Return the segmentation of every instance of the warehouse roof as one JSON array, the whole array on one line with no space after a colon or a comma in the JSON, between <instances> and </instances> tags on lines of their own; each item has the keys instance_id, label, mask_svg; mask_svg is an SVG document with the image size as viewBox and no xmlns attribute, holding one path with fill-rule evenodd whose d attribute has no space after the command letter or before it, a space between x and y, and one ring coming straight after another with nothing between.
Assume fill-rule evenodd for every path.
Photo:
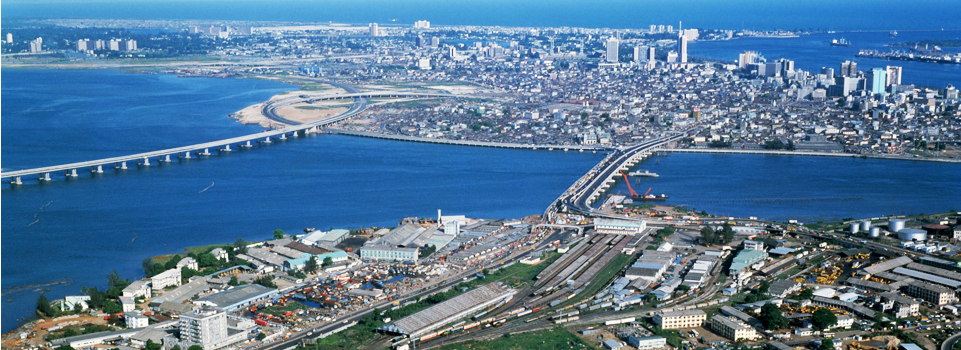
<instances>
[{"instance_id":1,"label":"warehouse roof","mask_svg":"<svg viewBox=\"0 0 961 350\"><path fill-rule=\"evenodd\" d=\"M466 293L443 302L382 327L386 331L403 334L414 335L424 331L428 331L451 317L482 305L497 302L514 293L514 292L499 284L492 283L477 288Z\"/></svg>"},{"instance_id":2,"label":"warehouse roof","mask_svg":"<svg viewBox=\"0 0 961 350\"><path fill-rule=\"evenodd\" d=\"M939 284L948 286L952 288L956 288L961 287L961 281L956 280L942 277L927 273L901 267L893 269L893 273L909 276L914 278Z\"/></svg>"},{"instance_id":3,"label":"warehouse roof","mask_svg":"<svg viewBox=\"0 0 961 350\"><path fill-rule=\"evenodd\" d=\"M270 296L277 293L277 289L270 288L256 284L252 284L235 287L228 290L197 299L196 303L212 304L225 309L229 309L236 305L247 301Z\"/></svg>"},{"instance_id":4,"label":"warehouse roof","mask_svg":"<svg viewBox=\"0 0 961 350\"><path fill-rule=\"evenodd\" d=\"M912 260L910 257L902 256L895 259L887 260L878 263L874 265L863 268L863 271L870 274L874 274L890 270L900 266L902 266L912 262Z\"/></svg>"}]
</instances>

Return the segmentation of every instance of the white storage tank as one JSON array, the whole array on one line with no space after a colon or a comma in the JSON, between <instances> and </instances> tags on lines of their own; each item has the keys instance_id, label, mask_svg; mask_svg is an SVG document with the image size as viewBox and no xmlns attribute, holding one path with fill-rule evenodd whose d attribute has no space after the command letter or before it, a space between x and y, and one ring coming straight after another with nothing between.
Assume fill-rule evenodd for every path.
<instances>
[{"instance_id":1,"label":"white storage tank","mask_svg":"<svg viewBox=\"0 0 961 350\"><path fill-rule=\"evenodd\" d=\"M871 221L869 220L864 220L861 222L860 229L863 231L869 231L871 228Z\"/></svg>"},{"instance_id":2,"label":"white storage tank","mask_svg":"<svg viewBox=\"0 0 961 350\"><path fill-rule=\"evenodd\" d=\"M871 227L869 231L869 236L873 238L876 238L880 236L880 228L878 227Z\"/></svg>"},{"instance_id":3,"label":"white storage tank","mask_svg":"<svg viewBox=\"0 0 961 350\"><path fill-rule=\"evenodd\" d=\"M858 233L859 231L859 224L856 222L852 222L854 223L850 223L850 231L853 235L853 233Z\"/></svg>"},{"instance_id":4,"label":"white storage tank","mask_svg":"<svg viewBox=\"0 0 961 350\"><path fill-rule=\"evenodd\" d=\"M927 239L927 235L926 231L919 229L912 229L902 229L898 231L898 238L903 241L924 241Z\"/></svg>"},{"instance_id":5,"label":"white storage tank","mask_svg":"<svg viewBox=\"0 0 961 350\"><path fill-rule=\"evenodd\" d=\"M905 224L905 220L903 219L889 219L888 226L888 230L892 232L898 232L903 229L904 229Z\"/></svg>"}]
</instances>

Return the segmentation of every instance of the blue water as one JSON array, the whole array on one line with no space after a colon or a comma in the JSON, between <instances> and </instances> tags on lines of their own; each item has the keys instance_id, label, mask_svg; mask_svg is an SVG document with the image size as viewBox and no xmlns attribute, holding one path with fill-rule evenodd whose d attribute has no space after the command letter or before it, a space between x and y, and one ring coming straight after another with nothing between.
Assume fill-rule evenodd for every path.
<instances>
[{"instance_id":1,"label":"blue water","mask_svg":"<svg viewBox=\"0 0 961 350\"><path fill-rule=\"evenodd\" d=\"M961 2L954 0L928 0L907 4L896 0L880 0L868 2L853 0L774 1L766 0L651 0L647 1L621 0L580 1L574 0L535 0L525 1L503 0L415 0L405 1L383 0L336 0L320 1L300 0L280 1L250 0L232 1L228 7L220 0L171 1L149 0L130 1L46 0L7 0L2 3L3 19L23 17L62 18L184 19L280 21L361 23L375 22L386 23L393 18L408 25L417 20L428 20L435 25L474 25L579 27L600 28L646 28L651 24L674 24L683 21L685 28L748 29L908 30L961 29L961 10Z\"/></svg>"},{"instance_id":2,"label":"blue water","mask_svg":"<svg viewBox=\"0 0 961 350\"><path fill-rule=\"evenodd\" d=\"M642 193L651 187L651 194L667 194L670 204L682 204L717 215L744 217L754 216L783 221L794 219L804 222L827 221L850 217L867 217L940 212L961 210L961 164L894 160L800 156L786 156L735 154L704 154L672 153L665 157L655 157L647 159L637 165L637 169L645 169L661 175L657 178L639 178L639 184L631 183L635 190ZM825 200L793 202L778 202L763 204L744 200L759 199L808 199L812 198L860 198L856 200ZM610 193L628 193L627 186L619 180Z\"/></svg>"},{"instance_id":3,"label":"blue water","mask_svg":"<svg viewBox=\"0 0 961 350\"><path fill-rule=\"evenodd\" d=\"M553 199L600 159L602 154L494 149L408 143L330 135L323 135L276 143L259 149L118 172L111 169L96 178L85 173L71 181L57 175L53 183L12 188L2 184L2 288L72 278L73 285L52 287L46 294L52 299L79 292L82 286L103 286L111 268L125 277L142 277L141 262L145 257L178 252L187 246L269 238L271 231L278 228L295 233L305 228L395 226L400 219L410 216L433 217L440 208L446 213L488 218L514 218L541 213ZM261 131L258 127L241 126L224 116L291 86L252 80L193 78L179 78L169 75L131 75L108 71L3 71L2 166L10 169L105 157ZM5 294L2 309L2 331L13 329L19 318L31 315L38 293L30 292ZM75 92L95 89L97 93Z\"/></svg>"},{"instance_id":4,"label":"blue water","mask_svg":"<svg viewBox=\"0 0 961 350\"><path fill-rule=\"evenodd\" d=\"M780 58L786 58L795 61L795 68L818 74L822 67L833 68L838 75L840 63L849 60L857 62L859 71L868 71L872 68L890 65L903 67L902 84L913 84L944 89L949 84L961 87L961 64L941 64L904 61L894 61L872 58L861 58L856 56L859 50L866 49L888 52L893 48L884 46L889 44L925 40L961 39L961 30L949 31L920 31L916 32L900 31L896 37L892 38L885 32L854 32L827 34L823 33L801 36L797 38L745 38L723 41L690 42L689 47L689 55L735 62L741 52L751 50L759 52L770 62ZM848 47L830 47L831 40L842 37L853 44ZM946 49L956 53L958 49Z\"/></svg>"}]
</instances>

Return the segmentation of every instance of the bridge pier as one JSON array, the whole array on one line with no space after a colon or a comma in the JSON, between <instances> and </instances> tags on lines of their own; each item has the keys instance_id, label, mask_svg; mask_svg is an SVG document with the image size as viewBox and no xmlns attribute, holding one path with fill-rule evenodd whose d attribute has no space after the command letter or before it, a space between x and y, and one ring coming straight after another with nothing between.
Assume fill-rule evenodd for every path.
<instances>
[{"instance_id":1,"label":"bridge pier","mask_svg":"<svg viewBox=\"0 0 961 350\"><path fill-rule=\"evenodd\" d=\"M184 158L187 159L191 159L191 151L186 151L184 154Z\"/></svg>"},{"instance_id":2,"label":"bridge pier","mask_svg":"<svg viewBox=\"0 0 961 350\"><path fill-rule=\"evenodd\" d=\"M141 165L148 166L150 166L149 159L149 157L144 157Z\"/></svg>"},{"instance_id":3,"label":"bridge pier","mask_svg":"<svg viewBox=\"0 0 961 350\"><path fill-rule=\"evenodd\" d=\"M244 143L243 147L247 147L248 148L252 147L252 145L250 141L251 140L247 140L245 144Z\"/></svg>"},{"instance_id":4,"label":"bridge pier","mask_svg":"<svg viewBox=\"0 0 961 350\"><path fill-rule=\"evenodd\" d=\"M123 162L119 162L115 163L115 169L127 170L126 162L124 160Z\"/></svg>"},{"instance_id":5,"label":"bridge pier","mask_svg":"<svg viewBox=\"0 0 961 350\"><path fill-rule=\"evenodd\" d=\"M280 140L284 140L288 139L286 137L286 133L282 133L279 138Z\"/></svg>"},{"instance_id":6,"label":"bridge pier","mask_svg":"<svg viewBox=\"0 0 961 350\"><path fill-rule=\"evenodd\" d=\"M202 153L198 153L201 155L209 156L210 154L209 149L207 148L205 148Z\"/></svg>"},{"instance_id":7,"label":"bridge pier","mask_svg":"<svg viewBox=\"0 0 961 350\"><path fill-rule=\"evenodd\" d=\"M229 144L225 144L224 146L225 147L220 149L221 151L230 152L232 151Z\"/></svg>"},{"instance_id":8,"label":"bridge pier","mask_svg":"<svg viewBox=\"0 0 961 350\"><path fill-rule=\"evenodd\" d=\"M78 177L78 175L76 169L70 169L70 171L65 175L68 177Z\"/></svg>"},{"instance_id":9,"label":"bridge pier","mask_svg":"<svg viewBox=\"0 0 961 350\"><path fill-rule=\"evenodd\" d=\"M298 135L298 131L293 131L292 136L293 137L297 137Z\"/></svg>"},{"instance_id":10,"label":"bridge pier","mask_svg":"<svg viewBox=\"0 0 961 350\"><path fill-rule=\"evenodd\" d=\"M264 141L263 142L267 144L273 143L272 142L272 140L271 142L270 137L266 137Z\"/></svg>"},{"instance_id":11,"label":"bridge pier","mask_svg":"<svg viewBox=\"0 0 961 350\"><path fill-rule=\"evenodd\" d=\"M51 181L50 173L49 172L45 172L40 174L39 180L44 181Z\"/></svg>"},{"instance_id":12,"label":"bridge pier","mask_svg":"<svg viewBox=\"0 0 961 350\"><path fill-rule=\"evenodd\" d=\"M103 173L102 166L103 165L98 165L94 167L91 167L91 172L94 173Z\"/></svg>"},{"instance_id":13,"label":"bridge pier","mask_svg":"<svg viewBox=\"0 0 961 350\"><path fill-rule=\"evenodd\" d=\"M22 182L20 176L17 176L13 178L10 183L16 185L22 185Z\"/></svg>"},{"instance_id":14,"label":"bridge pier","mask_svg":"<svg viewBox=\"0 0 961 350\"><path fill-rule=\"evenodd\" d=\"M164 156L164 162L168 162L167 163L171 162L171 159L169 154Z\"/></svg>"}]
</instances>

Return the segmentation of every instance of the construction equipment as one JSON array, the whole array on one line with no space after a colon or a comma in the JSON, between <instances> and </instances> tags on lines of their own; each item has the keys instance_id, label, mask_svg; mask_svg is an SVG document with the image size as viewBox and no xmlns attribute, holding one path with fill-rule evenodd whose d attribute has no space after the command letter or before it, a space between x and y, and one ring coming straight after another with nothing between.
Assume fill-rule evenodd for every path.
<instances>
[{"instance_id":1,"label":"construction equipment","mask_svg":"<svg viewBox=\"0 0 961 350\"><path fill-rule=\"evenodd\" d=\"M632 199L639 196L633 189L630 184L628 177L623 171L620 171L620 172L624 178L626 184L629 190L630 195ZM649 188L648 193L650 190Z\"/></svg>"}]
</instances>

